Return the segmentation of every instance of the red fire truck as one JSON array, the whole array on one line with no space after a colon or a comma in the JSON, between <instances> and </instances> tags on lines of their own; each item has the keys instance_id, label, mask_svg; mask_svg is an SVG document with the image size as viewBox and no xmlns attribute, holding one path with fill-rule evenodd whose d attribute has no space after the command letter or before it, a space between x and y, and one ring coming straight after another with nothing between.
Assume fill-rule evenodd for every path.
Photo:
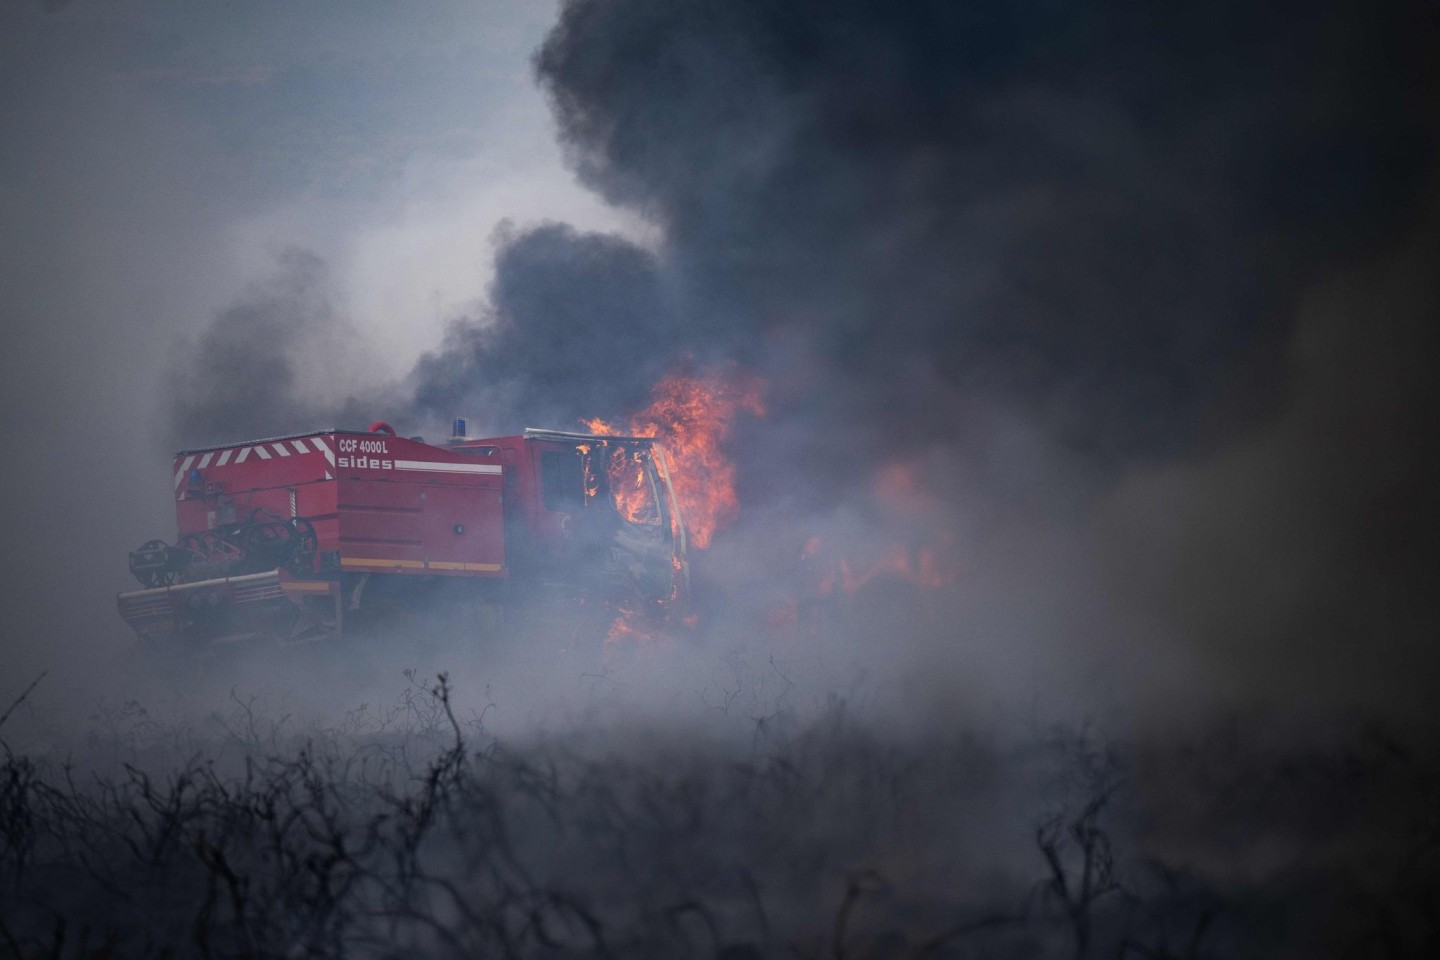
<instances>
[{"instance_id":1,"label":"red fire truck","mask_svg":"<svg viewBox=\"0 0 1440 960\"><path fill-rule=\"evenodd\" d=\"M365 431L332 429L179 452L172 463L179 537L172 543L153 539L130 554L130 569L144 588L118 595L120 615L144 641L202 644L254 637L295 643L334 635L381 610L402 606L420 610L455 596L499 604L555 595L662 610L684 601L688 592L686 537L663 448L652 438L597 435L530 429L519 435L480 439L466 437L465 420L455 420L455 435L441 446L399 436L386 422L376 422Z\"/></svg>"}]
</instances>

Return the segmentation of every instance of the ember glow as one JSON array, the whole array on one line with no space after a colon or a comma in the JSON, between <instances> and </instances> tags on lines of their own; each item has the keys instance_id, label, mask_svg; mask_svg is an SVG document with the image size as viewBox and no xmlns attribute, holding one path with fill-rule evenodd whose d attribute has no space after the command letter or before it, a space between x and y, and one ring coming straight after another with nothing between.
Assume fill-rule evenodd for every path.
<instances>
[{"instance_id":1,"label":"ember glow","mask_svg":"<svg viewBox=\"0 0 1440 960\"><path fill-rule=\"evenodd\" d=\"M607 655L612 654L622 644L647 645L663 642L663 637L658 624L638 609L622 606L617 608L604 639L604 649Z\"/></svg>"},{"instance_id":2,"label":"ember glow","mask_svg":"<svg viewBox=\"0 0 1440 960\"><path fill-rule=\"evenodd\" d=\"M875 582L906 582L931 591L954 585L961 575L957 541L944 515L943 503L926 482L926 467L918 461L898 460L881 465L872 476L866 506L885 537L811 536L802 547L803 593L812 600L842 594L856 594Z\"/></svg>"},{"instance_id":3,"label":"ember glow","mask_svg":"<svg viewBox=\"0 0 1440 960\"><path fill-rule=\"evenodd\" d=\"M802 550L802 563L807 571L806 590L813 597L830 596L837 588L847 594L857 593L872 582L885 579L909 582L929 590L939 589L954 584L959 576L958 566L950 555L952 543L891 543L879 548L849 547L829 543L818 537L812 537Z\"/></svg>"},{"instance_id":4,"label":"ember glow","mask_svg":"<svg viewBox=\"0 0 1440 960\"><path fill-rule=\"evenodd\" d=\"M715 532L733 522L740 510L735 490L735 467L722 448L741 415L764 415L762 381L732 369L701 375L677 375L664 378L652 391L652 403L644 410L632 416L624 428L600 419L583 421L593 434L655 437L661 441L670 470L669 480L673 487L692 547L707 549ZM634 522L659 522L653 491L648 490L644 468L623 453L606 464L617 508ZM665 463L657 464L664 472Z\"/></svg>"}]
</instances>

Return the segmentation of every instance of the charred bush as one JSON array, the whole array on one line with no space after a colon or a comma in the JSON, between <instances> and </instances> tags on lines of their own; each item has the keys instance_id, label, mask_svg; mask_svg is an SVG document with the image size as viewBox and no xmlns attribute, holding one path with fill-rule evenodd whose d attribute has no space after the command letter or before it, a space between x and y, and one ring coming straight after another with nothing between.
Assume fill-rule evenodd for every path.
<instances>
[{"instance_id":1,"label":"charred bush","mask_svg":"<svg viewBox=\"0 0 1440 960\"><path fill-rule=\"evenodd\" d=\"M269 957L953 957L992 956L1184 958L1359 952L1416 957L1435 934L1436 852L1433 806L1413 803L1437 782L1418 756L1375 749L1283 754L1205 743L1162 751L1109 747L1082 730L1006 745L969 734L897 739L849 719L837 704L818 720L793 720L741 745L683 735L604 747L570 734L505 745L455 714L446 677L423 683L415 674L393 708L352 710L337 727L284 734L239 696L219 738L144 729L182 751L165 767L137 748L113 766L5 748L0 767L0 956ZM1235 806L1258 812L1236 833ZM1192 796L1188 807L1163 800L1174 790ZM1327 910L1320 925L1306 919L1317 905Z\"/></svg>"}]
</instances>

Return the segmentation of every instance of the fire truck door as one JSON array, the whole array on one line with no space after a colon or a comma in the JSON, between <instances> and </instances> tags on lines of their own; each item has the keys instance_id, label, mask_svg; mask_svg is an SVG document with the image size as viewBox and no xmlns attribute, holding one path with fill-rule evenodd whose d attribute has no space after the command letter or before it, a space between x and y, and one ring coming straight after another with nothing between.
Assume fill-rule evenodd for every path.
<instances>
[{"instance_id":1,"label":"fire truck door","mask_svg":"<svg viewBox=\"0 0 1440 960\"><path fill-rule=\"evenodd\" d=\"M498 572L504 562L503 520L500 484L482 486L434 485L425 487L422 510L422 526L428 568L440 572L447 570L472 573Z\"/></svg>"}]
</instances>

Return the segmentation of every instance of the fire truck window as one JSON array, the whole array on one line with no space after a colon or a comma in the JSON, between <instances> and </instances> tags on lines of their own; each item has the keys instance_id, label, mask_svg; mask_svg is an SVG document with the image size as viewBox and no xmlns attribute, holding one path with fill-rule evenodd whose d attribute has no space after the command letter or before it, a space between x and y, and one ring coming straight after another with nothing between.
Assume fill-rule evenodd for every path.
<instances>
[{"instance_id":1,"label":"fire truck window","mask_svg":"<svg viewBox=\"0 0 1440 960\"><path fill-rule=\"evenodd\" d=\"M584 485L582 463L578 453L555 451L541 453L542 493L545 508L552 510L568 510L582 508L584 499Z\"/></svg>"},{"instance_id":2,"label":"fire truck window","mask_svg":"<svg viewBox=\"0 0 1440 960\"><path fill-rule=\"evenodd\" d=\"M659 524L660 518L650 475L651 461L642 451L624 446L617 446L611 452L606 463L607 478L610 495L617 513L631 524Z\"/></svg>"}]
</instances>

